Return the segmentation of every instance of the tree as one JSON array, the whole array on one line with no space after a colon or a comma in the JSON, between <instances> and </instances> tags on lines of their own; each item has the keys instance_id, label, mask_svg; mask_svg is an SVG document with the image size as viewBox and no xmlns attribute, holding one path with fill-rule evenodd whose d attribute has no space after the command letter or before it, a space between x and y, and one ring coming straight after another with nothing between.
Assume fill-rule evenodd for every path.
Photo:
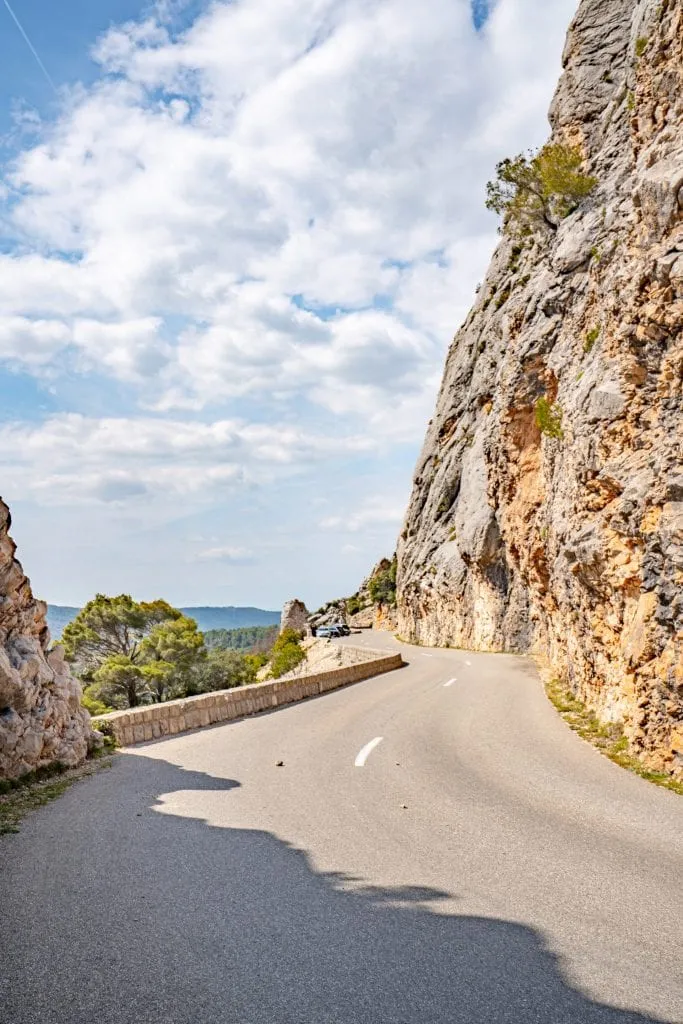
<instances>
[{"instance_id":1,"label":"tree","mask_svg":"<svg viewBox=\"0 0 683 1024\"><path fill-rule=\"evenodd\" d=\"M597 187L597 179L582 172L583 157L579 148L563 144L548 143L537 153L521 154L512 159L508 158L497 164L496 180L488 182L486 206L503 217L503 227L510 225L523 230L541 223L555 232L562 219L574 210Z\"/></svg>"},{"instance_id":2,"label":"tree","mask_svg":"<svg viewBox=\"0 0 683 1024\"><path fill-rule=\"evenodd\" d=\"M227 649L218 649L209 651L206 657L196 665L195 669L187 684L185 692L189 695L236 687L253 683L256 679L256 666L252 658L238 651Z\"/></svg>"},{"instance_id":3,"label":"tree","mask_svg":"<svg viewBox=\"0 0 683 1024\"><path fill-rule=\"evenodd\" d=\"M189 673L199 658L204 655L204 639L194 619L181 615L177 618L161 622L153 628L147 637L140 644L139 655L143 670L155 699L159 702L176 695L175 691L184 690L183 677Z\"/></svg>"},{"instance_id":4,"label":"tree","mask_svg":"<svg viewBox=\"0 0 683 1024\"><path fill-rule=\"evenodd\" d=\"M245 650L270 649L276 638L279 630L278 625L262 626L242 627L231 629L217 629L204 631L204 641L207 649L220 648L224 649Z\"/></svg>"},{"instance_id":5,"label":"tree","mask_svg":"<svg viewBox=\"0 0 683 1024\"><path fill-rule=\"evenodd\" d=\"M147 702L151 693L148 679L144 674L141 666L135 664L128 656L121 654L112 654L93 672L94 684L88 688L93 696L113 707L135 707Z\"/></svg>"},{"instance_id":6,"label":"tree","mask_svg":"<svg viewBox=\"0 0 683 1024\"><path fill-rule=\"evenodd\" d=\"M139 661L140 651L143 640L157 624L180 618L183 614L163 600L137 603L128 594L111 597L99 594L87 604L64 630L61 641L68 661L76 664L83 678L92 678L93 674L108 657L118 655L128 658L135 664Z\"/></svg>"},{"instance_id":7,"label":"tree","mask_svg":"<svg viewBox=\"0 0 683 1024\"><path fill-rule=\"evenodd\" d=\"M162 600L151 602L136 602L128 595L113 597L97 594L64 630L63 641L66 656L83 680L93 682L88 689L88 698L105 702L112 707L133 707L153 701L162 701L183 691L186 675L191 675L195 662L204 656L203 638L195 622Z\"/></svg>"},{"instance_id":8,"label":"tree","mask_svg":"<svg viewBox=\"0 0 683 1024\"><path fill-rule=\"evenodd\" d=\"M286 629L281 632L272 648L270 663L270 677L279 678L286 673L290 672L306 659L307 655L300 642L300 634L291 629Z\"/></svg>"}]
</instances>

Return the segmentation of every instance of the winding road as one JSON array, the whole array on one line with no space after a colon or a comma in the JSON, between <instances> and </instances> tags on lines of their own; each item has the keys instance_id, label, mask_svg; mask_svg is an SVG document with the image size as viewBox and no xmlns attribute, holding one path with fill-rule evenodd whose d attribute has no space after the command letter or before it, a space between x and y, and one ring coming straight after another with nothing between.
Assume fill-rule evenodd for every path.
<instances>
[{"instance_id":1,"label":"winding road","mask_svg":"<svg viewBox=\"0 0 683 1024\"><path fill-rule=\"evenodd\" d=\"M406 647L385 634L367 634L344 642L402 650L409 667L272 713L137 747L117 755L112 768L74 785L63 797L27 818L19 834L0 839L0 1020L5 1024L582 1024L638 1024L648 1020L683 1023L683 800L614 766L569 730L547 702L532 666L522 658Z\"/></svg>"}]
</instances>

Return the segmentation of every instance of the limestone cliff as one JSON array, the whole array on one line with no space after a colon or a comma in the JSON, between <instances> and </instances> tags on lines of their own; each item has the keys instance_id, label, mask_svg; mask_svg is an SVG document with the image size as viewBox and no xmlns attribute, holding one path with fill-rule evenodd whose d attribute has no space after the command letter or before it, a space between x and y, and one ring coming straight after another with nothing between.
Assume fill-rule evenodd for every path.
<instances>
[{"instance_id":1,"label":"limestone cliff","mask_svg":"<svg viewBox=\"0 0 683 1024\"><path fill-rule=\"evenodd\" d=\"M80 705L81 687L71 676L59 648L49 652L50 636L45 620L46 605L34 599L29 582L15 556L16 546L9 536L10 518L8 507L0 499L0 777L12 778L57 761L72 767L84 759L94 738L88 713Z\"/></svg>"},{"instance_id":2,"label":"limestone cliff","mask_svg":"<svg viewBox=\"0 0 683 1024\"><path fill-rule=\"evenodd\" d=\"M568 34L562 77L550 110L553 141L580 147L598 187L554 232L537 230L521 244L504 234L472 310L450 349L438 402L416 470L413 492L398 549L399 632L414 641L496 651L534 652L605 720L622 720L632 750L649 763L683 777L683 77L683 5L680 0L583 0ZM538 429L539 399L552 408L558 430Z\"/></svg>"}]
</instances>

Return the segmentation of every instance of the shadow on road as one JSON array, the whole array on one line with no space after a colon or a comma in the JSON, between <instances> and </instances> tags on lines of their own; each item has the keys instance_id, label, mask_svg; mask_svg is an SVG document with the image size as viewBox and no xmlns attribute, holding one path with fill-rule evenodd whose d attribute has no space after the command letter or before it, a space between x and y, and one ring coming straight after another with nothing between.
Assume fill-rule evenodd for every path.
<instances>
[{"instance_id":1,"label":"shadow on road","mask_svg":"<svg viewBox=\"0 0 683 1024\"><path fill-rule=\"evenodd\" d=\"M305 854L264 831L210 827L201 820L157 812L157 797L176 791L229 791L239 783L179 768L161 760L123 754L112 771L87 781L35 819L25 848L4 846L6 886L1 908L7 915L0 940L2 1020L16 1024L323 1024L642 1024L653 1019L597 1004L564 982L556 959L531 929L503 921L430 911L429 902L449 895L421 887L348 889L349 876L315 873ZM25 857L46 830L55 838L41 870Z\"/></svg>"}]
</instances>

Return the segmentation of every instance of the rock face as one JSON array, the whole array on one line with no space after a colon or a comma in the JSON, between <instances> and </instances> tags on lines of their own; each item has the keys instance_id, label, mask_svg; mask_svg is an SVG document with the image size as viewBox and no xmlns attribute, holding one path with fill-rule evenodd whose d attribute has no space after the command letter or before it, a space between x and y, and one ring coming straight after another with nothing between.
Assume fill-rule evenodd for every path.
<instances>
[{"instance_id":1,"label":"rock face","mask_svg":"<svg viewBox=\"0 0 683 1024\"><path fill-rule=\"evenodd\" d=\"M305 633L307 628L309 613L304 603L297 599L293 599L285 603L283 607L281 618L280 632L290 629L300 633Z\"/></svg>"},{"instance_id":2,"label":"rock face","mask_svg":"<svg viewBox=\"0 0 683 1024\"><path fill-rule=\"evenodd\" d=\"M371 628L395 632L397 627L396 606L386 601L373 601L371 594L371 582L379 576L390 572L392 565L392 559L382 558L373 568L369 576L364 579L355 597L360 607L359 611L349 617L349 624L364 628Z\"/></svg>"},{"instance_id":3,"label":"rock face","mask_svg":"<svg viewBox=\"0 0 683 1024\"><path fill-rule=\"evenodd\" d=\"M48 652L50 637L45 620L46 606L32 596L29 582L15 556L16 546L9 536L10 517L8 507L0 500L0 777L13 778L39 767L58 762L72 766L83 760L95 739L88 714L81 706L81 687L68 671L60 647Z\"/></svg>"},{"instance_id":4,"label":"rock face","mask_svg":"<svg viewBox=\"0 0 683 1024\"><path fill-rule=\"evenodd\" d=\"M391 572L392 560L383 558L374 567L371 573L365 578L356 592L352 596L331 601L309 617L309 624L312 628L339 623L346 623L352 628L358 629L371 628L396 631L396 609L394 604L373 600L371 583L377 576Z\"/></svg>"},{"instance_id":5,"label":"rock face","mask_svg":"<svg viewBox=\"0 0 683 1024\"><path fill-rule=\"evenodd\" d=\"M540 229L522 241L503 236L474 307L450 348L438 402L416 470L414 488L398 550L399 633L414 641L493 651L533 652L604 720L622 721L632 751L651 765L683 778L683 179L683 4L678 0L583 0L568 35L561 80L550 111L553 140L580 147L599 186L555 232ZM538 400L546 400L561 429L539 429Z\"/></svg>"},{"instance_id":6,"label":"rock face","mask_svg":"<svg viewBox=\"0 0 683 1024\"><path fill-rule=\"evenodd\" d=\"M349 622L349 616L346 609L346 599L342 598L332 600L324 605L316 612L309 615L308 621L308 625L312 630L322 626Z\"/></svg>"}]
</instances>

